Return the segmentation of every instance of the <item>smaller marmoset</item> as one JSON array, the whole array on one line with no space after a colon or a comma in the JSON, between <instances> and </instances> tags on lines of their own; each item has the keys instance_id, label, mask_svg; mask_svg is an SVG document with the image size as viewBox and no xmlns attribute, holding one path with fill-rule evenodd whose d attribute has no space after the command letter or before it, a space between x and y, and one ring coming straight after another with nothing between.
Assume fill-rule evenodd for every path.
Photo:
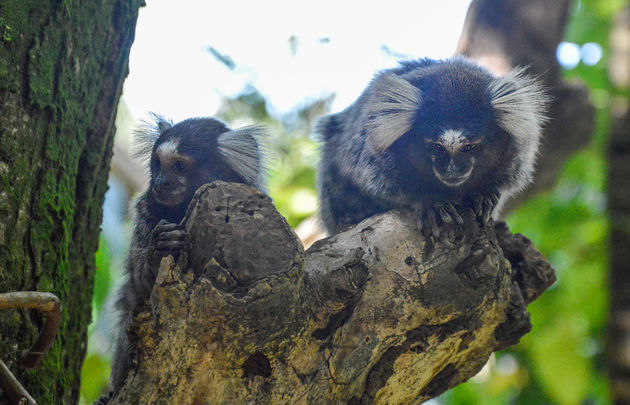
<instances>
[{"instance_id":1,"label":"smaller marmoset","mask_svg":"<svg viewBox=\"0 0 630 405\"><path fill-rule=\"evenodd\" d=\"M399 67L379 72L355 102L341 112L323 117L316 128L323 141L318 181L321 220L329 233L334 234L373 215L397 208L412 208L417 214L419 228L438 238L440 223L462 222L461 207L471 209L487 223L493 210L495 217L503 202L531 181L545 116L547 97L541 85L519 68L503 76L496 76L462 57L442 61L427 59L401 62Z\"/></svg>"},{"instance_id":2,"label":"smaller marmoset","mask_svg":"<svg viewBox=\"0 0 630 405\"><path fill-rule=\"evenodd\" d=\"M202 185L217 180L249 184L264 192L264 156L259 141L264 132L261 127L253 126L232 130L220 121L212 118L191 118L176 124L154 114L155 120L136 132L136 139L139 145L137 156L149 161L150 184L135 202L133 235L126 265L127 278L120 290L117 305L120 315L118 340L112 364L111 383L114 393L121 387L133 363L135 349L128 339L127 330L134 316L151 294L160 260L167 255L178 256L181 251L189 248L189 235L180 223L196 190ZM102 398L99 403L106 403L108 398Z\"/></svg>"}]
</instances>

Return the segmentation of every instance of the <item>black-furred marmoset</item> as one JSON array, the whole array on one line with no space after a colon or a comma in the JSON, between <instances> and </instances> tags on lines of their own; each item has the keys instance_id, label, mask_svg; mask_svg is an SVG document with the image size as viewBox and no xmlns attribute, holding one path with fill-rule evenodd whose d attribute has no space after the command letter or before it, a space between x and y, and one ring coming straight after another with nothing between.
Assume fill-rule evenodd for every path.
<instances>
[{"instance_id":1,"label":"black-furred marmoset","mask_svg":"<svg viewBox=\"0 0 630 405\"><path fill-rule=\"evenodd\" d=\"M150 296L156 277L156 272L161 258L170 255L176 256L189 246L189 235L180 223L196 190L202 185L217 180L249 184L264 192L264 158L259 141L264 132L261 127L253 126L232 130L220 121L212 118L194 118L183 121L175 125L160 116L154 115L155 120L135 133L139 145L137 156L148 161L150 170L150 184L144 193L136 200L133 235L126 265L127 278L120 290L117 306L120 313L119 334L112 365L111 383L114 393L121 387L133 363L135 349L129 341L126 331L137 311ZM100 403L106 403L108 399L102 398Z\"/></svg>"},{"instance_id":2,"label":"black-furred marmoset","mask_svg":"<svg viewBox=\"0 0 630 405\"><path fill-rule=\"evenodd\" d=\"M323 117L316 127L323 142L318 181L321 220L329 233L334 234L370 216L396 208L412 208L418 215L419 227L437 238L441 223L463 222L460 207L469 207L486 222L494 210L495 217L503 202L531 181L545 116L547 97L541 85L519 68L503 76L494 76L485 69L463 58L455 58L441 61L428 59L401 62L399 67L379 72L355 102L341 112Z\"/></svg>"}]
</instances>

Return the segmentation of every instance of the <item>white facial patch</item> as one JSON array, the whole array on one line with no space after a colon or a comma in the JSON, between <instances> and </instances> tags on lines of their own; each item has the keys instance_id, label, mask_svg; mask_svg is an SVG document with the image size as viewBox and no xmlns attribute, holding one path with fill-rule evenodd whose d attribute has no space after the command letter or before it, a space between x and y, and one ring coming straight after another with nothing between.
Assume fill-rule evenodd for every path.
<instances>
[{"instance_id":1,"label":"white facial patch","mask_svg":"<svg viewBox=\"0 0 630 405\"><path fill-rule=\"evenodd\" d=\"M172 140L164 142L157 147L156 153L159 157L161 161L166 161L170 160L173 156L177 154L178 141Z\"/></svg>"},{"instance_id":2,"label":"white facial patch","mask_svg":"<svg viewBox=\"0 0 630 405\"><path fill-rule=\"evenodd\" d=\"M463 135L462 131L456 130L445 130L441 135L439 139L441 144L450 151L456 151L462 147L466 143L466 139Z\"/></svg>"}]
</instances>

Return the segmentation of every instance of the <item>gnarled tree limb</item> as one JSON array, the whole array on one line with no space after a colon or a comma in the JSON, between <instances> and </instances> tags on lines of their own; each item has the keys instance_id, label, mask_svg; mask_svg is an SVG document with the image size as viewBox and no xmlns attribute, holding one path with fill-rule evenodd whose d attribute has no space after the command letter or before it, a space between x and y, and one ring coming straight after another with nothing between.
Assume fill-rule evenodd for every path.
<instances>
[{"instance_id":1,"label":"gnarled tree limb","mask_svg":"<svg viewBox=\"0 0 630 405\"><path fill-rule=\"evenodd\" d=\"M244 185L216 182L199 189L183 222L191 234L192 251L175 261L170 257L163 259L149 304L135 319L131 332L140 354L123 388L112 398L112 404L131 403L268 403L416 403L437 395L474 375L483 366L492 352L516 342L531 327L525 307L555 280L551 267L523 236L511 234L505 225L483 227L472 217L467 217L463 232L448 232L430 246L417 231L410 213L393 211L366 220L346 232L318 241L305 253L297 237L267 197Z\"/></svg>"}]
</instances>

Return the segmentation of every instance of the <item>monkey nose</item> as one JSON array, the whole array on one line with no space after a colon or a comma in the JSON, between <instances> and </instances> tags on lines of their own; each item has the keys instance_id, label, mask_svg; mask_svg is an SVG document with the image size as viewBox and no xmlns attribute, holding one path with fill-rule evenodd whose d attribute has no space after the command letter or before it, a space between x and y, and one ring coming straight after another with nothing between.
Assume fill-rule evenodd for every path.
<instances>
[{"instance_id":1,"label":"monkey nose","mask_svg":"<svg viewBox=\"0 0 630 405\"><path fill-rule=\"evenodd\" d=\"M158 192L162 192L166 190L170 187L170 182L162 180L160 181L155 181L153 187L154 191L160 193Z\"/></svg>"},{"instance_id":2,"label":"monkey nose","mask_svg":"<svg viewBox=\"0 0 630 405\"><path fill-rule=\"evenodd\" d=\"M464 171L457 165L451 160L448 165L445 171L445 175L448 177L459 177Z\"/></svg>"}]
</instances>

